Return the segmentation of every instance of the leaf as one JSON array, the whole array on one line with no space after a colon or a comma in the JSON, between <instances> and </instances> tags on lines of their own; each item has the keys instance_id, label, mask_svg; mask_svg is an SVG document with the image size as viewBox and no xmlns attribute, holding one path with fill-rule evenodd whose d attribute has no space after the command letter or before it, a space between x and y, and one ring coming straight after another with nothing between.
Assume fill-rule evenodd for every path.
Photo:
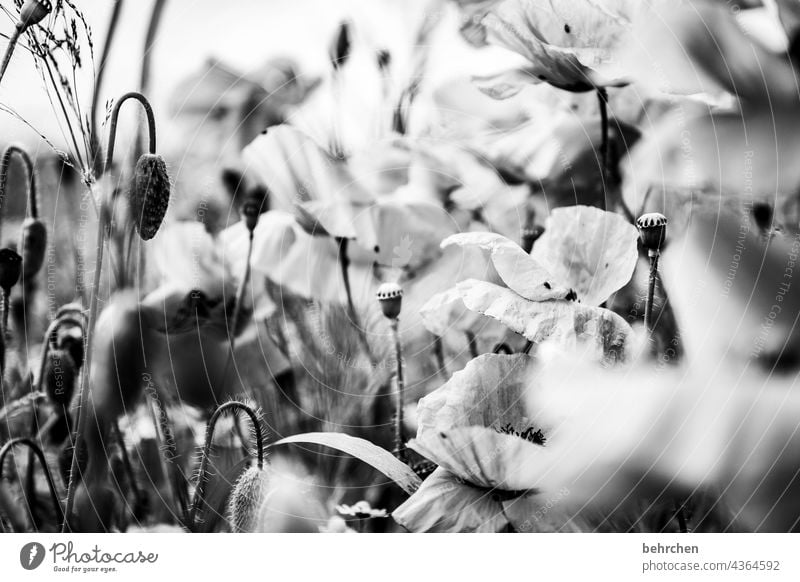
<instances>
[{"instance_id":1,"label":"leaf","mask_svg":"<svg viewBox=\"0 0 800 582\"><path fill-rule=\"evenodd\" d=\"M613 361L624 359L627 343L632 331L629 325L619 316L608 310L565 301L528 301L508 289L493 284L475 280L467 280L458 284L458 288L467 307L496 319L537 345L547 340L565 347L574 348L580 343L585 343L592 349L596 350L598 358Z\"/></svg>"},{"instance_id":2,"label":"leaf","mask_svg":"<svg viewBox=\"0 0 800 582\"><path fill-rule=\"evenodd\" d=\"M476 246L488 252L494 267L501 278L508 287L523 297L532 301L545 301L553 299L563 299L570 294L570 290L560 286L553 281L550 273L526 253L520 246L499 234L484 232L471 232L452 235L444 240L441 245L443 249L453 245L464 247Z\"/></svg>"},{"instance_id":3,"label":"leaf","mask_svg":"<svg viewBox=\"0 0 800 582\"><path fill-rule=\"evenodd\" d=\"M544 233L534 246L531 256L538 261L558 280L574 289L583 304L594 306L602 304L611 295L629 282L633 274L638 258L638 230L620 215L589 206L575 206L555 209L547 219Z\"/></svg>"},{"instance_id":4,"label":"leaf","mask_svg":"<svg viewBox=\"0 0 800 582\"><path fill-rule=\"evenodd\" d=\"M508 523L501 504L495 499L495 494L490 490L480 489L465 482L442 468L438 468L424 481L418 491L392 512L392 518L399 524L411 532L418 533L428 532L433 533L493 533L501 531Z\"/></svg>"},{"instance_id":5,"label":"leaf","mask_svg":"<svg viewBox=\"0 0 800 582\"><path fill-rule=\"evenodd\" d=\"M479 487L512 491L521 491L535 487L539 477L538 468L541 464L537 457L545 453L545 448L515 435L502 433L495 429L479 426L471 426L438 431L426 431L408 443L410 448L462 479ZM537 470L530 470L535 465Z\"/></svg>"},{"instance_id":6,"label":"leaf","mask_svg":"<svg viewBox=\"0 0 800 582\"><path fill-rule=\"evenodd\" d=\"M523 354L510 355L484 354L470 361L464 369L457 372L441 387L419 400L417 410L418 438L428 432L473 426L500 428L509 426L520 433L529 427L525 407L525 395L532 385L533 357Z\"/></svg>"},{"instance_id":7,"label":"leaf","mask_svg":"<svg viewBox=\"0 0 800 582\"><path fill-rule=\"evenodd\" d=\"M273 446L285 444L315 444L330 447L362 460L391 479L408 494L412 494L419 486L421 481L411 469L387 451L366 440L341 433L327 432L317 432L294 435L284 438L269 445Z\"/></svg>"}]
</instances>

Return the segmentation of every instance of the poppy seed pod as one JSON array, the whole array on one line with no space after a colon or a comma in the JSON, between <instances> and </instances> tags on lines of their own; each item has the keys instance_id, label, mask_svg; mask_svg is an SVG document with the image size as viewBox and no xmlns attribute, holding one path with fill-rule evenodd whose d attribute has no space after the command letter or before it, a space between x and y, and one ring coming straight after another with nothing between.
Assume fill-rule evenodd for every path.
<instances>
[{"instance_id":1,"label":"poppy seed pod","mask_svg":"<svg viewBox=\"0 0 800 582\"><path fill-rule=\"evenodd\" d=\"M0 287L5 293L9 293L12 287L19 281L22 270L22 257L15 251L9 248L0 249Z\"/></svg>"},{"instance_id":2,"label":"poppy seed pod","mask_svg":"<svg viewBox=\"0 0 800 582\"><path fill-rule=\"evenodd\" d=\"M26 0L22 6L20 12L20 22L25 29L40 22L50 13L52 6L48 0Z\"/></svg>"},{"instance_id":3,"label":"poppy seed pod","mask_svg":"<svg viewBox=\"0 0 800 582\"><path fill-rule=\"evenodd\" d=\"M44 262L47 242L47 231L43 222L36 218L29 217L24 220L21 229L21 239L20 243L22 260L22 276L24 280L28 280L34 277L40 270Z\"/></svg>"},{"instance_id":4,"label":"poppy seed pod","mask_svg":"<svg viewBox=\"0 0 800 582\"><path fill-rule=\"evenodd\" d=\"M267 491L268 480L266 471L255 466L251 466L244 472L236 483L230 497L228 505L228 515L232 533L255 533L259 509Z\"/></svg>"},{"instance_id":5,"label":"poppy seed pod","mask_svg":"<svg viewBox=\"0 0 800 582\"><path fill-rule=\"evenodd\" d=\"M534 244L544 233L544 228L539 225L533 225L535 226L523 228L521 232L521 246L526 253L530 253Z\"/></svg>"},{"instance_id":6,"label":"poppy seed pod","mask_svg":"<svg viewBox=\"0 0 800 582\"><path fill-rule=\"evenodd\" d=\"M390 319L396 319L400 314L402 303L403 289L396 283L383 283L377 290L376 295L384 315L386 317Z\"/></svg>"},{"instance_id":7,"label":"poppy seed pod","mask_svg":"<svg viewBox=\"0 0 800 582\"><path fill-rule=\"evenodd\" d=\"M665 239L667 219L663 214L657 213L649 213L641 216L637 219L636 224L639 230L640 237L644 248L648 250L649 254L658 254Z\"/></svg>"},{"instance_id":8,"label":"poppy seed pod","mask_svg":"<svg viewBox=\"0 0 800 582\"><path fill-rule=\"evenodd\" d=\"M45 390L51 402L64 406L69 404L73 396L77 368L69 352L62 350L50 350L45 365L45 375L43 379Z\"/></svg>"},{"instance_id":9,"label":"poppy seed pod","mask_svg":"<svg viewBox=\"0 0 800 582\"><path fill-rule=\"evenodd\" d=\"M168 206L170 195L170 184L165 162L162 157L156 154L145 153L137 161L129 202L136 227L141 238L146 241L151 239L155 236L164 220Z\"/></svg>"}]
</instances>

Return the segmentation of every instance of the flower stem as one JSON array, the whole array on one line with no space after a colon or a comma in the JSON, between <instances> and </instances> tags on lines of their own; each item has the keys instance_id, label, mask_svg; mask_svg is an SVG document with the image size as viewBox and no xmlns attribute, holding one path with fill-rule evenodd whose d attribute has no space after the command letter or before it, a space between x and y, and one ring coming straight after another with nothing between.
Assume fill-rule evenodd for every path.
<instances>
[{"instance_id":1,"label":"flower stem","mask_svg":"<svg viewBox=\"0 0 800 582\"><path fill-rule=\"evenodd\" d=\"M86 329L86 338L85 361L83 366L79 388L75 438L67 491L67 499L61 533L67 532L69 518L73 509L79 458L82 451L85 419L89 393L89 381L92 353L92 343L97 316L104 248L112 227L108 220L109 216L105 209L105 199L101 196L99 201L96 246L95 268L90 298L89 313ZM112 166L117 130L118 117L121 106L129 99L135 99L142 105L147 116L150 135L150 152L155 154L156 144L155 120L152 109L146 98L138 92L128 92L118 99L112 110L110 121L106 158L103 173L107 173Z\"/></svg>"},{"instance_id":2,"label":"flower stem","mask_svg":"<svg viewBox=\"0 0 800 582\"><path fill-rule=\"evenodd\" d=\"M241 410L249 416L254 428L256 443L257 467L263 470L264 456L264 443L261 420L258 415L250 406L238 401L230 401L218 407L209 420L206 428L205 441L202 453L200 466L198 472L198 479L192 502L188 520L189 531L196 531L196 518L200 505L203 500L213 437L217 422L224 413L229 410Z\"/></svg>"},{"instance_id":3,"label":"flower stem","mask_svg":"<svg viewBox=\"0 0 800 582\"><path fill-rule=\"evenodd\" d=\"M14 31L9 38L9 42L1 65L0 66L0 83L1 83L11 59L20 35L24 29L23 23L17 23Z\"/></svg>"},{"instance_id":4,"label":"flower stem","mask_svg":"<svg viewBox=\"0 0 800 582\"><path fill-rule=\"evenodd\" d=\"M404 447L403 427L404 419L404 412L403 408L404 400L404 381L402 361L402 349L398 327L399 320L396 318L391 321L391 327L395 344L396 368L397 388L396 392L395 419L394 454L401 462L406 462L406 453Z\"/></svg>"},{"instance_id":5,"label":"flower stem","mask_svg":"<svg viewBox=\"0 0 800 582\"><path fill-rule=\"evenodd\" d=\"M470 331L466 331L465 334L467 338L470 354L473 359L479 356L478 351L477 340L475 334Z\"/></svg>"},{"instance_id":6,"label":"flower stem","mask_svg":"<svg viewBox=\"0 0 800 582\"><path fill-rule=\"evenodd\" d=\"M56 519L61 520L63 516L63 512L58 497L52 475L46 462L44 454L39 446L32 439L24 438L16 438L9 441L0 449L0 482L2 482L3 471L5 464L5 459L10 450L16 445L25 445L35 454L42 467L55 511Z\"/></svg>"},{"instance_id":7,"label":"flower stem","mask_svg":"<svg viewBox=\"0 0 800 582\"><path fill-rule=\"evenodd\" d=\"M437 363L439 373L443 375L446 379L448 374L444 357L443 338L437 334L434 338L434 353Z\"/></svg>"},{"instance_id":8,"label":"flower stem","mask_svg":"<svg viewBox=\"0 0 800 582\"><path fill-rule=\"evenodd\" d=\"M143 497L136 482L135 475L131 461L118 423L115 418L112 424L112 431L119 447L122 459L122 463L134 498L134 517L138 519L142 516L139 515L143 507Z\"/></svg>"},{"instance_id":9,"label":"flower stem","mask_svg":"<svg viewBox=\"0 0 800 582\"><path fill-rule=\"evenodd\" d=\"M658 270L658 263L659 255L658 251L648 251L649 255L650 265L647 299L646 298L644 321L648 335L652 334L653 328L652 316L655 290Z\"/></svg>"}]
</instances>

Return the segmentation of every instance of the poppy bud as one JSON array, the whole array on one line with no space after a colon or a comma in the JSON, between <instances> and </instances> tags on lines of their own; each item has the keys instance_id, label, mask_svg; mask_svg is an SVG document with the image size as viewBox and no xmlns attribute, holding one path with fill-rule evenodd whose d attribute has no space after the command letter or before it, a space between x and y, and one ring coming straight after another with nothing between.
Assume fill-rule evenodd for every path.
<instances>
[{"instance_id":1,"label":"poppy bud","mask_svg":"<svg viewBox=\"0 0 800 582\"><path fill-rule=\"evenodd\" d=\"M21 229L21 240L20 244L22 259L22 275L24 280L28 280L34 277L40 270L44 262L47 242L47 231L43 222L36 218L29 218L24 219Z\"/></svg>"},{"instance_id":2,"label":"poppy bud","mask_svg":"<svg viewBox=\"0 0 800 582\"><path fill-rule=\"evenodd\" d=\"M69 316L58 317L59 323L54 333L54 337L50 339L52 347L59 350L66 351L71 358L76 368L81 368L84 360L84 329L83 322L79 319Z\"/></svg>"},{"instance_id":3,"label":"poppy bud","mask_svg":"<svg viewBox=\"0 0 800 582\"><path fill-rule=\"evenodd\" d=\"M657 213L648 213L639 217L636 222L644 248L648 250L650 254L658 254L664 242L666 231L667 219L663 214Z\"/></svg>"},{"instance_id":4,"label":"poppy bud","mask_svg":"<svg viewBox=\"0 0 800 582\"><path fill-rule=\"evenodd\" d=\"M524 251L529 254L531 251L535 242L544 234L544 228L539 225L535 225L530 228L526 227L521 230L521 245Z\"/></svg>"},{"instance_id":5,"label":"poppy bud","mask_svg":"<svg viewBox=\"0 0 800 582\"><path fill-rule=\"evenodd\" d=\"M339 27L330 49L330 57L333 68L336 70L340 69L347 61L350 55L351 49L350 30L347 22L342 22Z\"/></svg>"},{"instance_id":6,"label":"poppy bud","mask_svg":"<svg viewBox=\"0 0 800 582\"><path fill-rule=\"evenodd\" d=\"M9 248L0 249L0 287L5 293L9 293L11 289L19 280L22 269L22 257L15 251Z\"/></svg>"},{"instance_id":7,"label":"poppy bud","mask_svg":"<svg viewBox=\"0 0 800 582\"><path fill-rule=\"evenodd\" d=\"M165 163L162 157L156 154L145 153L141 156L137 162L129 201L135 225L141 238L146 241L152 239L158 231L165 217L170 197L170 185Z\"/></svg>"},{"instance_id":8,"label":"poppy bud","mask_svg":"<svg viewBox=\"0 0 800 582\"><path fill-rule=\"evenodd\" d=\"M69 405L73 395L76 376L76 366L69 352L61 350L50 350L48 354L45 366L43 382L46 392L51 402L64 406Z\"/></svg>"},{"instance_id":9,"label":"poppy bud","mask_svg":"<svg viewBox=\"0 0 800 582\"><path fill-rule=\"evenodd\" d=\"M228 503L228 514L232 532L237 533L252 533L256 531L256 526L259 510L267 489L267 471L251 465L241 476L234 487Z\"/></svg>"},{"instance_id":10,"label":"poppy bud","mask_svg":"<svg viewBox=\"0 0 800 582\"><path fill-rule=\"evenodd\" d=\"M384 71L388 69L391 63L391 54L387 49L382 49L377 52L377 63L380 70Z\"/></svg>"},{"instance_id":11,"label":"poppy bud","mask_svg":"<svg viewBox=\"0 0 800 582\"><path fill-rule=\"evenodd\" d=\"M396 319L400 314L402 303L403 289L396 283L383 283L377 290L376 295L384 315L386 317L390 319Z\"/></svg>"},{"instance_id":12,"label":"poppy bud","mask_svg":"<svg viewBox=\"0 0 800 582\"><path fill-rule=\"evenodd\" d=\"M248 230L252 233L256 227L267 193L266 189L262 188L256 188L249 192L244 200L240 211L242 219L245 223Z\"/></svg>"},{"instance_id":13,"label":"poppy bud","mask_svg":"<svg viewBox=\"0 0 800 582\"><path fill-rule=\"evenodd\" d=\"M40 22L50 13L52 6L48 0L26 0L21 8L19 21L25 29Z\"/></svg>"}]
</instances>

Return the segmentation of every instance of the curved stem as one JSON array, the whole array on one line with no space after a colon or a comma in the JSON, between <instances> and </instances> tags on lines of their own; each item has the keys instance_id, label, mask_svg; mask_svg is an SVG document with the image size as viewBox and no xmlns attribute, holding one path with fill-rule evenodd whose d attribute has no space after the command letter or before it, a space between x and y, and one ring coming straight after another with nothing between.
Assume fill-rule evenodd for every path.
<instances>
[{"instance_id":1,"label":"curved stem","mask_svg":"<svg viewBox=\"0 0 800 582\"><path fill-rule=\"evenodd\" d=\"M16 445L25 445L31 449L38 459L43 469L55 511L57 519L61 520L63 516L63 512L58 497L53 479L45 458L44 454L39 446L32 439L23 437L24 438L16 438L9 441L0 449L0 481L2 481L5 459L9 451Z\"/></svg>"},{"instance_id":2,"label":"curved stem","mask_svg":"<svg viewBox=\"0 0 800 582\"><path fill-rule=\"evenodd\" d=\"M1 65L0 66L0 83L1 83L10 61L19 38L24 29L23 23L17 23L14 31L9 38L9 42Z\"/></svg>"},{"instance_id":3,"label":"curved stem","mask_svg":"<svg viewBox=\"0 0 800 582\"><path fill-rule=\"evenodd\" d=\"M403 429L404 415L403 405L404 401L404 380L402 362L402 348L399 335L398 324L398 319L396 318L391 321L391 326L395 344L397 387L395 405L396 410L395 415L395 431L394 454L401 462L406 462L406 455L404 447Z\"/></svg>"},{"instance_id":4,"label":"curved stem","mask_svg":"<svg viewBox=\"0 0 800 582\"><path fill-rule=\"evenodd\" d=\"M35 219L39 219L38 212L37 195L35 166L27 151L20 146L16 145L10 145L4 151L0 165L0 211L4 210L5 204L8 176L8 172L13 155L17 155L22 161L27 174L28 186L27 190L28 206L28 211L30 216Z\"/></svg>"},{"instance_id":5,"label":"curved stem","mask_svg":"<svg viewBox=\"0 0 800 582\"><path fill-rule=\"evenodd\" d=\"M163 12L166 5L166 0L155 0L153 4L150 18L145 38L140 75L139 91L145 95L149 91L151 75L151 67L153 48ZM143 149L143 143L141 132L137 132L136 151L137 157Z\"/></svg>"},{"instance_id":6,"label":"curved stem","mask_svg":"<svg viewBox=\"0 0 800 582\"><path fill-rule=\"evenodd\" d=\"M206 428L205 441L198 473L198 479L191 506L188 522L191 532L196 530L196 516L204 496L205 486L207 476L211 445L217 422L224 413L229 410L240 410L245 412L249 417L253 425L256 438L257 465L259 469L263 469L264 455L264 446L261 420L254 410L244 403L237 401L230 401L217 408L210 418Z\"/></svg>"},{"instance_id":7,"label":"curved stem","mask_svg":"<svg viewBox=\"0 0 800 582\"><path fill-rule=\"evenodd\" d=\"M95 267L86 332L86 342L85 357L79 389L75 439L67 492L67 501L62 533L67 531L69 516L73 509L78 462L83 444L84 427L89 389L89 376L91 368L92 342L97 315L102 266L105 243L110 234L111 226L108 220L109 216L105 209L105 202L101 197L98 210L98 225L96 239L96 248ZM156 153L156 133L154 115L148 100L138 92L128 92L119 98L112 109L104 173L108 172L112 165L116 139L118 118L121 107L128 99L138 100L147 115L150 137L150 153Z\"/></svg>"},{"instance_id":8,"label":"curved stem","mask_svg":"<svg viewBox=\"0 0 800 582\"><path fill-rule=\"evenodd\" d=\"M115 104L111 113L109 135L106 158L103 173L109 172L112 164L114 152L119 112L123 104L130 99L135 99L140 103L146 113L148 125L149 139L149 152L153 155L156 151L156 128L153 110L148 100L139 92L133 91L125 94L120 97Z\"/></svg>"},{"instance_id":9,"label":"curved stem","mask_svg":"<svg viewBox=\"0 0 800 582\"><path fill-rule=\"evenodd\" d=\"M134 502L135 514L141 510L143 502L143 498L135 478L135 474L128 453L121 430L118 423L115 418L112 424L112 431L120 449L123 464L131 490L133 494ZM135 515L136 519L141 516Z\"/></svg>"}]
</instances>

